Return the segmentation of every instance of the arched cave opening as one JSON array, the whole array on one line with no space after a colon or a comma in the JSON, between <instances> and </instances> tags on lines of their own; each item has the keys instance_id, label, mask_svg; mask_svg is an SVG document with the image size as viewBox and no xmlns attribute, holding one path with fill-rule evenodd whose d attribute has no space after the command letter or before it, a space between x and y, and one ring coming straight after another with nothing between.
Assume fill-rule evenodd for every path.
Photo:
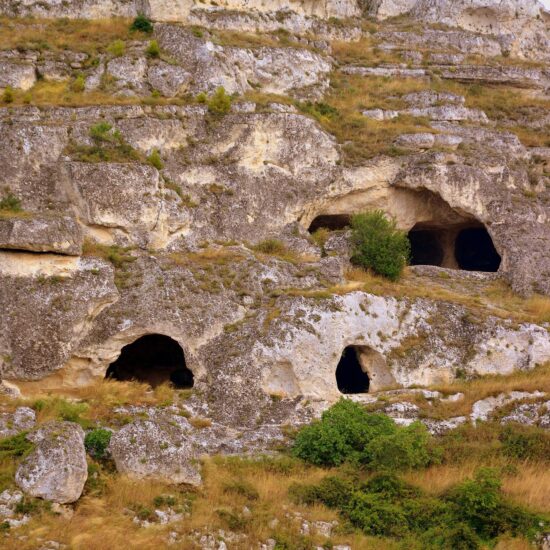
<instances>
[{"instance_id":1,"label":"arched cave opening","mask_svg":"<svg viewBox=\"0 0 550 550\"><path fill-rule=\"evenodd\" d=\"M356 346L347 346L343 351L339 362L336 369L336 380L339 391L344 394L368 393L369 389L370 381L368 374L364 372L359 359L359 351Z\"/></svg>"},{"instance_id":2,"label":"arched cave opening","mask_svg":"<svg viewBox=\"0 0 550 550\"><path fill-rule=\"evenodd\" d=\"M324 228L332 231L345 229L350 226L351 216L348 214L335 214L333 215L320 215L313 219L308 229L309 233L313 233L319 229Z\"/></svg>"},{"instance_id":3,"label":"arched cave opening","mask_svg":"<svg viewBox=\"0 0 550 550\"><path fill-rule=\"evenodd\" d=\"M122 381L128 381L132 380L149 384L154 387L166 382L171 382L176 388L181 389L193 387L194 379L192 371L187 368L183 350L178 342L167 336L159 334L150 334L141 337L132 343L123 347L119 356L107 369L106 378Z\"/></svg>"},{"instance_id":4,"label":"arched cave opening","mask_svg":"<svg viewBox=\"0 0 550 550\"><path fill-rule=\"evenodd\" d=\"M498 271L501 259L486 228L481 225L463 224L458 224L431 226L420 224L415 225L410 231L408 235L411 246L411 265L430 265L454 269L473 271L494 272Z\"/></svg>"},{"instance_id":5,"label":"arched cave opening","mask_svg":"<svg viewBox=\"0 0 550 550\"><path fill-rule=\"evenodd\" d=\"M444 252L441 240L441 236L437 230L422 229L416 230L412 229L409 233L409 239L411 246L411 254L410 265L428 265L441 266L444 258Z\"/></svg>"},{"instance_id":6,"label":"arched cave opening","mask_svg":"<svg viewBox=\"0 0 550 550\"><path fill-rule=\"evenodd\" d=\"M498 271L501 262L501 258L494 246L492 239L485 227L469 227L461 230L456 237L455 246L455 254L456 260L460 269L471 271L477 271L494 272Z\"/></svg>"}]
</instances>

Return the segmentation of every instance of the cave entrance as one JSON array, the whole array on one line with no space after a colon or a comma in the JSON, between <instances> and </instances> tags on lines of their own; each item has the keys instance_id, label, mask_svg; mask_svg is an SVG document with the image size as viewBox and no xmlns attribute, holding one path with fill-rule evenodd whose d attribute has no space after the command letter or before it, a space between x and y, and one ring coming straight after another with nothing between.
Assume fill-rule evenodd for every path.
<instances>
[{"instance_id":1,"label":"cave entrance","mask_svg":"<svg viewBox=\"0 0 550 550\"><path fill-rule=\"evenodd\" d=\"M342 355L336 369L336 380L339 391L344 394L349 394L366 393L369 391L370 381L368 374L364 371L359 359L359 351L356 346L348 346L343 350Z\"/></svg>"},{"instance_id":2,"label":"cave entrance","mask_svg":"<svg viewBox=\"0 0 550 550\"><path fill-rule=\"evenodd\" d=\"M473 271L494 272L498 271L501 259L486 228L482 225L465 224L444 226L431 226L424 224L416 224L408 234L411 246L411 265L430 265L453 269Z\"/></svg>"},{"instance_id":3,"label":"cave entrance","mask_svg":"<svg viewBox=\"0 0 550 550\"><path fill-rule=\"evenodd\" d=\"M456 260L460 269L471 271L477 271L494 272L498 271L501 262L501 258L494 246L492 239L485 227L472 227L463 229L458 233L455 243L455 254Z\"/></svg>"},{"instance_id":4,"label":"cave entrance","mask_svg":"<svg viewBox=\"0 0 550 550\"><path fill-rule=\"evenodd\" d=\"M122 381L128 381L132 380L149 384L154 387L166 382L171 382L177 389L192 388L194 383L192 371L187 368L183 350L177 342L168 336L157 334L149 334L141 337L132 343L123 347L119 356L107 369L106 378Z\"/></svg>"},{"instance_id":5,"label":"cave entrance","mask_svg":"<svg viewBox=\"0 0 550 550\"><path fill-rule=\"evenodd\" d=\"M350 226L351 216L347 214L336 214L334 215L320 215L313 219L308 229L309 233L313 233L319 229L323 228L332 231L345 229Z\"/></svg>"}]
</instances>

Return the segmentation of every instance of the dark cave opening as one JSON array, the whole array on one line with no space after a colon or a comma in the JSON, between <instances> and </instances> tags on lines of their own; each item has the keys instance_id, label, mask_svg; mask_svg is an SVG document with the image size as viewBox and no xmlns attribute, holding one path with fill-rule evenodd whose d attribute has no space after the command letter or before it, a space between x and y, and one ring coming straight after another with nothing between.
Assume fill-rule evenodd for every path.
<instances>
[{"instance_id":1,"label":"dark cave opening","mask_svg":"<svg viewBox=\"0 0 550 550\"><path fill-rule=\"evenodd\" d=\"M410 231L408 235L411 246L411 256L410 265L430 265L453 269L488 272L496 272L499 268L501 259L486 228L478 224L453 224L446 226L427 226L423 224L417 224Z\"/></svg>"},{"instance_id":2,"label":"dark cave opening","mask_svg":"<svg viewBox=\"0 0 550 550\"><path fill-rule=\"evenodd\" d=\"M308 229L309 233L313 233L319 229L324 228L332 231L337 230L341 230L347 228L350 224L351 216L347 214L336 214L334 215L320 215L313 219Z\"/></svg>"},{"instance_id":3,"label":"dark cave opening","mask_svg":"<svg viewBox=\"0 0 550 550\"><path fill-rule=\"evenodd\" d=\"M347 346L344 350L336 369L336 380L339 391L346 394L368 393L370 381L368 374L364 372L359 361L357 346Z\"/></svg>"},{"instance_id":4,"label":"dark cave opening","mask_svg":"<svg viewBox=\"0 0 550 550\"><path fill-rule=\"evenodd\" d=\"M409 231L409 239L411 246L411 254L410 265L428 265L441 266L444 258L444 251L441 242L441 236L439 231L426 229L414 230Z\"/></svg>"},{"instance_id":5,"label":"dark cave opening","mask_svg":"<svg viewBox=\"0 0 550 550\"><path fill-rule=\"evenodd\" d=\"M181 389L193 387L194 379L192 371L187 368L183 350L177 342L168 336L157 334L149 334L141 337L132 343L123 347L119 356L107 369L106 378L122 381L128 381L132 380L149 384L154 387L166 382L171 382L176 388Z\"/></svg>"},{"instance_id":6,"label":"dark cave opening","mask_svg":"<svg viewBox=\"0 0 550 550\"><path fill-rule=\"evenodd\" d=\"M501 258L496 250L490 235L485 227L469 227L461 230L456 237L455 246L455 255L459 268L464 270L473 271L496 272L500 268Z\"/></svg>"}]
</instances>

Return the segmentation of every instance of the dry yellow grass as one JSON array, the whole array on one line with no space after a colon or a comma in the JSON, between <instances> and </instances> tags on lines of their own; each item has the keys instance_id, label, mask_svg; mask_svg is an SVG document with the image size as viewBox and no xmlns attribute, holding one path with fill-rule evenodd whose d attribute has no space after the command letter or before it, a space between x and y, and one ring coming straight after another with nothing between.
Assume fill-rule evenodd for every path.
<instances>
[{"instance_id":1,"label":"dry yellow grass","mask_svg":"<svg viewBox=\"0 0 550 550\"><path fill-rule=\"evenodd\" d=\"M506 283L500 280L478 285L478 292L473 291L471 285L455 284L450 278L444 277L437 279L433 278L420 280L412 275L410 271L406 269L399 282L394 282L359 268L351 268L346 273L346 280L362 284L361 288L367 292L380 295L407 296L411 298L426 298L451 302L465 306L480 318L489 315L521 322L545 323L550 321L550 297L539 295L524 298L514 293Z\"/></svg>"},{"instance_id":2,"label":"dry yellow grass","mask_svg":"<svg viewBox=\"0 0 550 550\"><path fill-rule=\"evenodd\" d=\"M41 51L56 50L72 50L95 55L105 50L109 44L115 40L140 39L144 38L143 33L130 33L129 29L131 21L126 19L116 18L100 20L52 19L45 20L28 18L18 19L0 18L0 49L28 49Z\"/></svg>"}]
</instances>

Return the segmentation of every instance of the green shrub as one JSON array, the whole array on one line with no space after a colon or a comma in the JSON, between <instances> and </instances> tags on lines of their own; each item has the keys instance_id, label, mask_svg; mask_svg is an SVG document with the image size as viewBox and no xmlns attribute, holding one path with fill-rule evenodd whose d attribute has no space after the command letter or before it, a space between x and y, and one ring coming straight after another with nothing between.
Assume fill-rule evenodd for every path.
<instances>
[{"instance_id":1,"label":"green shrub","mask_svg":"<svg viewBox=\"0 0 550 550\"><path fill-rule=\"evenodd\" d=\"M544 461L550 461L550 434L542 429L517 425L508 425L503 428L499 437L502 444L502 449L505 455L521 460Z\"/></svg>"},{"instance_id":2,"label":"green shrub","mask_svg":"<svg viewBox=\"0 0 550 550\"><path fill-rule=\"evenodd\" d=\"M392 473L384 473L377 475L366 482L361 489L368 493L380 494L389 500L393 500L416 497L420 494L419 490L413 486L407 483Z\"/></svg>"},{"instance_id":3,"label":"green shrub","mask_svg":"<svg viewBox=\"0 0 550 550\"><path fill-rule=\"evenodd\" d=\"M0 460L8 458L18 458L25 457L33 448L33 443L26 439L27 432L22 432L16 435L6 438L0 439Z\"/></svg>"},{"instance_id":4,"label":"green shrub","mask_svg":"<svg viewBox=\"0 0 550 550\"><path fill-rule=\"evenodd\" d=\"M151 153L147 158L148 163L159 170L163 169L163 162L159 152L156 148Z\"/></svg>"},{"instance_id":5,"label":"green shrub","mask_svg":"<svg viewBox=\"0 0 550 550\"><path fill-rule=\"evenodd\" d=\"M21 200L15 196L12 192L8 191L6 196L0 200L0 211L12 212L15 213L23 211L21 205Z\"/></svg>"},{"instance_id":6,"label":"green shrub","mask_svg":"<svg viewBox=\"0 0 550 550\"><path fill-rule=\"evenodd\" d=\"M85 89L85 80L84 76L80 73L71 84L71 89L73 92L80 93L84 91Z\"/></svg>"},{"instance_id":7,"label":"green shrub","mask_svg":"<svg viewBox=\"0 0 550 550\"><path fill-rule=\"evenodd\" d=\"M150 57L154 58L158 58L160 55L160 48L158 43L156 40L152 40L149 44L146 50L146 54Z\"/></svg>"},{"instance_id":8,"label":"green shrub","mask_svg":"<svg viewBox=\"0 0 550 550\"><path fill-rule=\"evenodd\" d=\"M216 91L210 98L206 100L209 112L216 115L222 115L226 114L230 111L231 105L231 97L228 95L223 87L219 87Z\"/></svg>"},{"instance_id":9,"label":"green shrub","mask_svg":"<svg viewBox=\"0 0 550 550\"><path fill-rule=\"evenodd\" d=\"M353 493L353 495L348 506L347 515L352 524L359 528L367 535L394 537L403 536L406 532L406 527L407 523L405 515L399 506L388 502L385 498L379 495L360 492Z\"/></svg>"},{"instance_id":10,"label":"green shrub","mask_svg":"<svg viewBox=\"0 0 550 550\"><path fill-rule=\"evenodd\" d=\"M132 23L130 27L130 31L134 31L143 32L148 34L152 33L153 29L153 25L150 19L143 15L144 14L139 14Z\"/></svg>"},{"instance_id":11,"label":"green shrub","mask_svg":"<svg viewBox=\"0 0 550 550\"><path fill-rule=\"evenodd\" d=\"M309 505L321 502L329 508L343 509L348 506L353 490L353 484L348 480L333 476L327 476L317 485L308 485L294 484L289 487L289 493L294 502Z\"/></svg>"},{"instance_id":12,"label":"green shrub","mask_svg":"<svg viewBox=\"0 0 550 550\"><path fill-rule=\"evenodd\" d=\"M67 400L60 399L58 405L58 414L60 419L71 422L86 424L87 421L81 418L81 415L85 413L89 409L89 405L87 403L66 401Z\"/></svg>"},{"instance_id":13,"label":"green shrub","mask_svg":"<svg viewBox=\"0 0 550 550\"><path fill-rule=\"evenodd\" d=\"M367 444L363 456L363 461L368 464L370 468L377 470L400 470L425 467L429 464L431 458L428 445L430 437L426 428L421 422L415 422L409 426L401 428L393 433L374 438Z\"/></svg>"},{"instance_id":14,"label":"green shrub","mask_svg":"<svg viewBox=\"0 0 550 550\"><path fill-rule=\"evenodd\" d=\"M110 442L112 431L101 428L99 428L91 431L86 434L84 444L88 453L95 458L101 458L105 457L107 448Z\"/></svg>"},{"instance_id":15,"label":"green shrub","mask_svg":"<svg viewBox=\"0 0 550 550\"><path fill-rule=\"evenodd\" d=\"M107 50L109 53L115 57L119 57L124 55L126 48L125 42L121 40L115 40L115 41L108 45Z\"/></svg>"},{"instance_id":16,"label":"green shrub","mask_svg":"<svg viewBox=\"0 0 550 550\"><path fill-rule=\"evenodd\" d=\"M13 88L11 86L7 86L4 90L2 96L2 102L6 103L7 104L11 103L15 100L15 96Z\"/></svg>"},{"instance_id":17,"label":"green shrub","mask_svg":"<svg viewBox=\"0 0 550 550\"><path fill-rule=\"evenodd\" d=\"M302 429L298 434L294 443L293 450L294 455L316 465L335 466L340 464L347 460L355 462L360 461L363 457L363 452L368 442L377 437L394 433L398 429L393 421L385 415L368 413L358 404L346 399L342 399L329 409L324 412L320 421L316 421Z\"/></svg>"},{"instance_id":18,"label":"green shrub","mask_svg":"<svg viewBox=\"0 0 550 550\"><path fill-rule=\"evenodd\" d=\"M114 139L114 134L110 132L112 129L112 125L106 122L99 122L91 127L89 131L89 135L94 141L101 142L112 142Z\"/></svg>"},{"instance_id":19,"label":"green shrub","mask_svg":"<svg viewBox=\"0 0 550 550\"><path fill-rule=\"evenodd\" d=\"M369 269L392 280L397 280L408 262L410 254L410 244L405 232L397 229L395 221L387 218L382 210L378 210L354 215L351 221L353 250L352 261L356 264Z\"/></svg>"}]
</instances>

